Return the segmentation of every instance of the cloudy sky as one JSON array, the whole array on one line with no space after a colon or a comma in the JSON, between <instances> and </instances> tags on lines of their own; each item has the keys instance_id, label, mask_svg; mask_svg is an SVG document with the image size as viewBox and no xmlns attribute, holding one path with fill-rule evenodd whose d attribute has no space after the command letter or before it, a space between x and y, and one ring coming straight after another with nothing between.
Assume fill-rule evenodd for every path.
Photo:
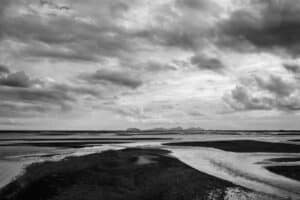
<instances>
[{"instance_id":1,"label":"cloudy sky","mask_svg":"<svg viewBox=\"0 0 300 200\"><path fill-rule=\"evenodd\" d=\"M145 128L182 126L187 127L201 127L211 129L300 129L300 0L86 0L1 0L0 9L0 129L121 129L131 127Z\"/></svg>"}]
</instances>

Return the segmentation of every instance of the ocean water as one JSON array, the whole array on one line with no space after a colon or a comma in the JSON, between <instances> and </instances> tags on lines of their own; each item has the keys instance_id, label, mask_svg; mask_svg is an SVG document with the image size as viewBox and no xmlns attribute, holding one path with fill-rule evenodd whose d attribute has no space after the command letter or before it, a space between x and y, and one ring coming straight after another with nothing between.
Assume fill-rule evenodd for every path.
<instances>
[{"instance_id":1,"label":"ocean water","mask_svg":"<svg viewBox=\"0 0 300 200\"><path fill-rule=\"evenodd\" d=\"M269 160L275 158L300 158L300 153L270 153L264 152L248 153L240 153L225 151L216 148L200 147L166 146L164 143L173 142L235 140L254 140L272 142L278 142L299 144L290 140L300 139L300 134L295 133L255 132L235 132L231 134L230 132L223 133L217 132L185 134L162 134L156 133L143 135L139 134L101 133L89 132L79 133L59 133L55 134L42 132L34 133L2 133L0 135L0 187L3 187L23 172L25 167L34 162L42 162L46 160L59 160L68 156L79 156L99 152L110 149L120 149L130 147L150 147L167 149L171 151L171 155L192 167L200 171L231 182L257 192L258 193L249 193L244 198L236 197L243 194L239 191L228 188L228 199L267 199L262 196L258 198L257 195L265 194L269 195L269 199L282 198L300 199L300 182L278 174L273 173L264 167L268 166L300 165L300 161L277 162ZM95 145L95 141L100 142ZM80 144L80 147L75 145Z\"/></svg>"}]
</instances>

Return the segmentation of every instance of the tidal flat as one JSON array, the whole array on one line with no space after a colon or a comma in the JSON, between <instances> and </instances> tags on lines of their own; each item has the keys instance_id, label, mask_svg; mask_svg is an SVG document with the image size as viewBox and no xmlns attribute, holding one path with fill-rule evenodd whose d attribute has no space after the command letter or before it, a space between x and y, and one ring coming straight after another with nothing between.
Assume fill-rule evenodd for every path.
<instances>
[{"instance_id":1,"label":"tidal flat","mask_svg":"<svg viewBox=\"0 0 300 200\"><path fill-rule=\"evenodd\" d=\"M27 167L25 173L3 188L0 194L0 200L17 200L32 199L55 200L59 199L70 200L76 200L83 199L87 200L98 199L114 200L129 199L133 200L137 199L142 200L159 199L169 200L184 199L188 200L195 199L225 199L226 196L232 195L232 190L238 190L239 195L244 192L246 195L249 190L229 182L198 171L192 168L175 158L169 155L169 151L158 149L151 149L129 148L122 150L111 150L100 153L77 157L69 157L59 161L50 161L32 164Z\"/></svg>"},{"instance_id":2,"label":"tidal flat","mask_svg":"<svg viewBox=\"0 0 300 200\"><path fill-rule=\"evenodd\" d=\"M199 199L254 200L293 199L300 199L300 182L289 174L272 171L270 167L292 165L298 165L298 144L288 141L300 138L296 136L281 136L266 133L259 135L253 133L227 134L220 134L188 134L148 135L140 134L121 136L117 133L96 134L92 133L73 134L68 136L37 134L2 134L0 140L0 186L2 190L0 198L8 200L17 199L78 199L84 195L84 199L183 199L190 200ZM289 169L286 171L292 173L295 169Z\"/></svg>"}]
</instances>

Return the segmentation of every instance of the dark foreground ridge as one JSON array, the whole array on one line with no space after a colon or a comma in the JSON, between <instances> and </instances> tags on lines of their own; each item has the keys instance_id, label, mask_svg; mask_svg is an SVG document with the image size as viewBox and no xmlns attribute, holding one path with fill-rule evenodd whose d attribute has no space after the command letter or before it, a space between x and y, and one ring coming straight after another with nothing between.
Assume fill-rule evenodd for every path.
<instances>
[{"instance_id":1,"label":"dark foreground ridge","mask_svg":"<svg viewBox=\"0 0 300 200\"><path fill-rule=\"evenodd\" d=\"M238 152L259 152L290 153L299 153L300 151L300 145L287 143L283 143L267 142L251 140L230 140L228 141L215 141L193 142L180 142L166 143L163 145L176 146L193 146L208 147L220 149L225 151Z\"/></svg>"},{"instance_id":2,"label":"dark foreground ridge","mask_svg":"<svg viewBox=\"0 0 300 200\"><path fill-rule=\"evenodd\" d=\"M214 195L214 199L224 199L225 191L227 187L242 188L231 183L200 172L188 166L176 159L168 156L168 151L155 149L124 149L126 150L111 151L79 157L72 157L56 162L50 161L42 163L33 164L28 167L25 174L21 176L3 189L0 193L0 200L92 200L96 199L111 200L179 200L208 199L208 196Z\"/></svg>"}]
</instances>

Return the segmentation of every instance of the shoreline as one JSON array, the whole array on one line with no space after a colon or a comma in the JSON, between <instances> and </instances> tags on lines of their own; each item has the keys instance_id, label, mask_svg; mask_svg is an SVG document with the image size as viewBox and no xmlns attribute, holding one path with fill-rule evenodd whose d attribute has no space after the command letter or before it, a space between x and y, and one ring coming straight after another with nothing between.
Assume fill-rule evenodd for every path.
<instances>
[{"instance_id":1,"label":"shoreline","mask_svg":"<svg viewBox=\"0 0 300 200\"><path fill-rule=\"evenodd\" d=\"M100 196L107 197L103 199L135 199L144 199L142 197L161 199L159 195L167 195L169 200L179 198L181 193L185 193L186 199L192 199L195 197L213 195L215 199L224 199L225 195L246 195L251 191L242 187L199 171L187 165L176 158L171 156L169 151L160 149L127 148L120 150L110 150L98 153L75 157L68 157L58 161L48 161L32 164L26 167L26 171L6 186L0 190L0 198L7 200L16 199L37 199L42 197L42 199L52 199L53 195L66 199L77 199L78 193L88 192L90 195L87 199L93 199ZM259 195L252 192L251 195Z\"/></svg>"}]
</instances>

